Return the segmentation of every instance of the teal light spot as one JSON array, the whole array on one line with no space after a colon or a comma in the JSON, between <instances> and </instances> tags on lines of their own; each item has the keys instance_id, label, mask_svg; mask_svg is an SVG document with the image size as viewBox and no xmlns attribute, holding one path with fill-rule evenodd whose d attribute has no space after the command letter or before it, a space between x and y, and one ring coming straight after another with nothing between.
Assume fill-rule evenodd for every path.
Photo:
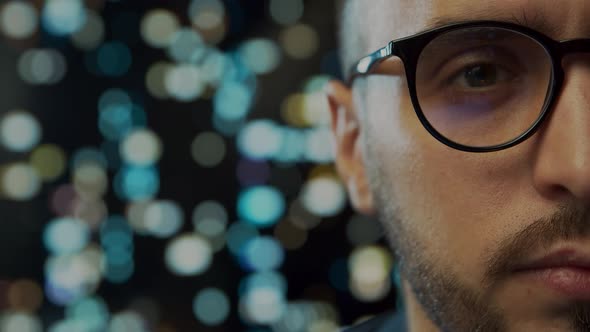
<instances>
[{"instance_id":1,"label":"teal light spot","mask_svg":"<svg viewBox=\"0 0 590 332\"><path fill-rule=\"evenodd\" d=\"M100 298L96 297L90 297L88 298L84 298L77 301L68 306L66 310L66 316L73 321L79 322L86 329L90 331L103 331L108 323L109 316L110 316L108 308L104 301Z\"/></svg>"},{"instance_id":2,"label":"teal light spot","mask_svg":"<svg viewBox=\"0 0 590 332\"><path fill-rule=\"evenodd\" d=\"M251 105L253 96L253 92L248 89L245 85L234 81L228 81L223 83L216 93L213 101L215 114L225 120L236 121L243 119L249 112Z\"/></svg>"},{"instance_id":3,"label":"teal light spot","mask_svg":"<svg viewBox=\"0 0 590 332\"><path fill-rule=\"evenodd\" d=\"M98 106L99 110L105 110L112 106L120 106L131 107L133 104L132 100L129 94L125 91L121 89L116 89L112 88L114 89L109 89L103 92L99 99Z\"/></svg>"},{"instance_id":4,"label":"teal light spot","mask_svg":"<svg viewBox=\"0 0 590 332\"><path fill-rule=\"evenodd\" d=\"M288 284L286 278L281 274L275 271L266 271L252 274L245 278L241 280L238 289L239 294L242 296L252 290L252 289L267 288L275 289L282 294L286 294L288 289Z\"/></svg>"},{"instance_id":5,"label":"teal light spot","mask_svg":"<svg viewBox=\"0 0 590 332\"><path fill-rule=\"evenodd\" d=\"M229 249L231 253L237 256L242 252L244 246L253 238L257 237L259 234L258 230L252 225L241 222L237 222L232 224L229 228L226 235L227 243Z\"/></svg>"},{"instance_id":6,"label":"teal light spot","mask_svg":"<svg viewBox=\"0 0 590 332\"><path fill-rule=\"evenodd\" d=\"M221 290L214 288L208 288L198 293L193 302L193 311L198 320L205 324L205 325L214 326L221 324L227 319L230 311L230 305L228 297Z\"/></svg>"},{"instance_id":7,"label":"teal light spot","mask_svg":"<svg viewBox=\"0 0 590 332\"><path fill-rule=\"evenodd\" d=\"M42 25L45 30L51 34L58 36L66 36L74 33L80 29L86 23L87 17L84 6L81 0L46 0L42 11L41 18Z\"/></svg>"},{"instance_id":8,"label":"teal light spot","mask_svg":"<svg viewBox=\"0 0 590 332\"><path fill-rule=\"evenodd\" d=\"M257 227L263 228L273 226L282 216L285 209L285 202L281 193L275 188L267 186L259 186L246 189L239 194L237 208L238 214L241 219Z\"/></svg>"},{"instance_id":9,"label":"teal light spot","mask_svg":"<svg viewBox=\"0 0 590 332\"><path fill-rule=\"evenodd\" d=\"M119 171L114 180L114 189L119 198L132 201L138 201L153 198L158 193L160 184L159 174L156 168L152 167L133 167L127 166Z\"/></svg>"},{"instance_id":10,"label":"teal light spot","mask_svg":"<svg viewBox=\"0 0 590 332\"><path fill-rule=\"evenodd\" d=\"M272 237L261 237L252 239L246 244L242 253L243 258L247 267L255 271L268 271L276 269L280 267L284 260L284 249L276 239Z\"/></svg>"},{"instance_id":11,"label":"teal light spot","mask_svg":"<svg viewBox=\"0 0 590 332\"><path fill-rule=\"evenodd\" d=\"M84 165L88 164L95 165L99 166L103 168L107 168L107 160L104 154L100 151L93 148L83 148L78 150L72 155L71 162L71 169L74 170Z\"/></svg>"},{"instance_id":12,"label":"teal light spot","mask_svg":"<svg viewBox=\"0 0 590 332\"><path fill-rule=\"evenodd\" d=\"M132 129L144 127L146 124L147 120L145 112L139 106L135 105L114 104L107 106L99 112L98 126L102 135L109 140L116 141L121 139L127 135Z\"/></svg>"}]
</instances>

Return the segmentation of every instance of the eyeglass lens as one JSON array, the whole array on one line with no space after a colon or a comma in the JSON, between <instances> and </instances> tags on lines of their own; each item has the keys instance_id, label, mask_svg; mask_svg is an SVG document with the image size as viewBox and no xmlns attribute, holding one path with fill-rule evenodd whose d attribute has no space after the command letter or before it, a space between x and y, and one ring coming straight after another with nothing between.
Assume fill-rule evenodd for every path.
<instances>
[{"instance_id":1,"label":"eyeglass lens","mask_svg":"<svg viewBox=\"0 0 590 332\"><path fill-rule=\"evenodd\" d=\"M445 137L453 142L472 147L488 147L506 143L517 138L530 129L542 113L552 80L552 63L549 53L540 43L531 37L508 29L493 27L475 27L455 30L439 35L426 46L418 59L416 74L416 91L420 109L432 127Z\"/></svg>"}]
</instances>

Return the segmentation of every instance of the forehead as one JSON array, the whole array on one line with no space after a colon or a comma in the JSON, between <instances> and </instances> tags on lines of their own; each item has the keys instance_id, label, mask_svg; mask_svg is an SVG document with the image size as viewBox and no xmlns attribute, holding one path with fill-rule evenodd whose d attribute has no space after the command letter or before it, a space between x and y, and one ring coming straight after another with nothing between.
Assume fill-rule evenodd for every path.
<instances>
[{"instance_id":1,"label":"forehead","mask_svg":"<svg viewBox=\"0 0 590 332\"><path fill-rule=\"evenodd\" d=\"M568 34L567 26L581 25L575 23L585 22L590 13L590 1L582 0L561 0L558 7L553 0L406 0L373 0L367 8L368 2L357 0L358 12L363 12L367 14L364 32L369 32L365 37L370 47L369 51L381 47L391 40L411 35L437 25L461 21L485 19L527 22L533 28L547 31L542 31L556 38Z\"/></svg>"}]
</instances>

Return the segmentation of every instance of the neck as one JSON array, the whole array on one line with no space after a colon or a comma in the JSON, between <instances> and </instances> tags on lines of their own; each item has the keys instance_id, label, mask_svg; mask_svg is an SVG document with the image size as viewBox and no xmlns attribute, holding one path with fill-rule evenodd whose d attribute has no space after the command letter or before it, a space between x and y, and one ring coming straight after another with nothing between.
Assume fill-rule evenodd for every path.
<instances>
[{"instance_id":1,"label":"neck","mask_svg":"<svg viewBox=\"0 0 590 332\"><path fill-rule=\"evenodd\" d=\"M402 285L404 302L404 306L408 331L409 332L441 332L428 317L422 306L417 300L409 284L406 280L402 280Z\"/></svg>"}]
</instances>

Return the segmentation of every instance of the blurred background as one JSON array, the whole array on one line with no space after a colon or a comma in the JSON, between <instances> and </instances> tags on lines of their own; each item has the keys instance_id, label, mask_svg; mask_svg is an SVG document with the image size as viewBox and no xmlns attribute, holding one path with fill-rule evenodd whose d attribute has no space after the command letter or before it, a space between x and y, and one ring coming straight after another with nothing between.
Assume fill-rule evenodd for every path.
<instances>
[{"instance_id":1,"label":"blurred background","mask_svg":"<svg viewBox=\"0 0 590 332\"><path fill-rule=\"evenodd\" d=\"M0 332L248 331L329 332L368 316L396 307L392 257L384 243L382 229L375 219L355 214L349 207L344 187L335 174L327 104L322 88L327 79L339 77L336 35L336 14L334 0L177 0L173 1L89 0L4 0L0 2L0 286Z\"/></svg>"}]
</instances>

